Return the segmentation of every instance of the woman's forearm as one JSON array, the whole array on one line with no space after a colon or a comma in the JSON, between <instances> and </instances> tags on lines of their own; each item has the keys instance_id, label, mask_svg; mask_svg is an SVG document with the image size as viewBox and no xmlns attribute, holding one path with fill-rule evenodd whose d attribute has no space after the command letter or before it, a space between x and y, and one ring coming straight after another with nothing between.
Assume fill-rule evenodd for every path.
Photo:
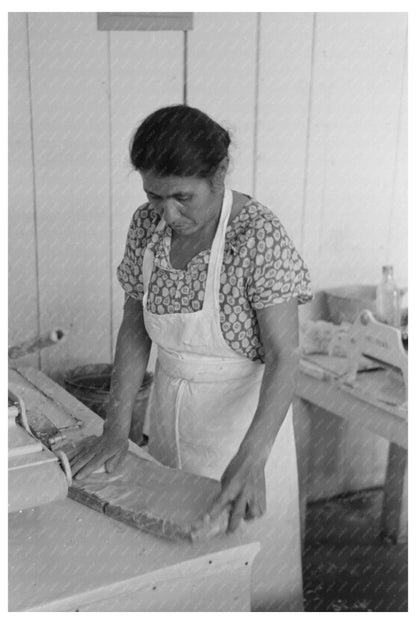
<instances>
[{"instance_id":1,"label":"woman's forearm","mask_svg":"<svg viewBox=\"0 0 416 624\"><path fill-rule=\"evenodd\" d=\"M104 426L104 431L116 431L120 435L128 436L130 429L132 413L137 393L142 383L145 374L150 352L151 342L144 326L142 309L137 302L126 304L123 320L118 335L111 382L111 388L106 420Z\"/></svg>"},{"instance_id":2,"label":"woman's forearm","mask_svg":"<svg viewBox=\"0 0 416 624\"><path fill-rule=\"evenodd\" d=\"M261 386L258 405L250 426L240 446L240 451L248 453L262 462L266 462L278 433L293 399L295 387L295 381L298 364L298 356L297 351L292 351L266 361L265 370Z\"/></svg>"}]
</instances>

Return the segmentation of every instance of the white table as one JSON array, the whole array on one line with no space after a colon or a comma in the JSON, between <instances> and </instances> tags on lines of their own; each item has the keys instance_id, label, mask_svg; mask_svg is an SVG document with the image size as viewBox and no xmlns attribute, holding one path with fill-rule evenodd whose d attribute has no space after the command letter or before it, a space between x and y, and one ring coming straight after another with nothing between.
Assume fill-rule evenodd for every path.
<instances>
[{"instance_id":1,"label":"white table","mask_svg":"<svg viewBox=\"0 0 416 624\"><path fill-rule=\"evenodd\" d=\"M219 537L199 545L182 542L173 542L144 533L67 498L20 512L9 514L9 611L250 611L250 571L255 556L259 549L259 543L242 543L238 534ZM34 401L50 420L59 421L60 411L71 411L84 421L83 435L101 432L102 420L38 370L35 382L25 384L16 372L11 371L10 382L16 384L27 405ZM130 450L136 453L144 452L132 443ZM45 396L52 393L56 396L54 401Z\"/></svg>"}]
</instances>

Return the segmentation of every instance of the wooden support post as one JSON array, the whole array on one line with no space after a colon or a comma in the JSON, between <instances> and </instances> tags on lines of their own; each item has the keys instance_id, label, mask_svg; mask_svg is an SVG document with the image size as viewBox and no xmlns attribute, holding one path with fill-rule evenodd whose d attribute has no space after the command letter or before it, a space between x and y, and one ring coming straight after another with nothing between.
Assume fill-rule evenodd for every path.
<instances>
[{"instance_id":1,"label":"wooden support post","mask_svg":"<svg viewBox=\"0 0 416 624\"><path fill-rule=\"evenodd\" d=\"M407 505L407 450L392 442L390 443L385 485L384 490L384 497L381 529L383 538L391 540L394 543L407 541Z\"/></svg>"},{"instance_id":2,"label":"wooden support post","mask_svg":"<svg viewBox=\"0 0 416 624\"><path fill-rule=\"evenodd\" d=\"M310 411L312 407L308 402L295 395L293 402L293 420L297 459L299 482L299 498L302 542L302 549L304 545L306 526L306 519L309 471L310 455L311 423L311 416Z\"/></svg>"}]
</instances>

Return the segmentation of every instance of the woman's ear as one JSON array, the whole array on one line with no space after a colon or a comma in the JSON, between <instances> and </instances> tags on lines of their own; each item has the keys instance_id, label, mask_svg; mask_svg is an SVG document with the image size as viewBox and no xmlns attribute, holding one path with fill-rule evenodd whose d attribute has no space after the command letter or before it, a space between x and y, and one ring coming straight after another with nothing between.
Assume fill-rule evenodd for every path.
<instances>
[{"instance_id":1,"label":"woman's ear","mask_svg":"<svg viewBox=\"0 0 416 624\"><path fill-rule=\"evenodd\" d=\"M229 162L229 156L225 156L220 162L212 178L212 184L213 188L222 188L224 185L224 181L228 170Z\"/></svg>"}]
</instances>

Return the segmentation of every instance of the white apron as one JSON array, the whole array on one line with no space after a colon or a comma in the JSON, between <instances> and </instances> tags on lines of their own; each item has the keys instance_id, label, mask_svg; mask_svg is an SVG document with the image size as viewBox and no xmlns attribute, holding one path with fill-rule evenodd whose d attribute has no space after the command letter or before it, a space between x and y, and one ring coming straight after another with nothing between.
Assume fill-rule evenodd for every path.
<instances>
[{"instance_id":1,"label":"white apron","mask_svg":"<svg viewBox=\"0 0 416 624\"><path fill-rule=\"evenodd\" d=\"M250 360L232 350L223 339L220 322L219 291L226 229L232 206L232 191L226 187L219 223L211 249L203 306L198 312L157 315L147 311L147 298L154 257L150 249L146 249L143 262L144 296L143 305L146 330L158 349L158 354L148 422L149 452L165 465L219 480L228 464L237 451L254 415L265 365ZM259 610L302 611L302 588L297 468L291 410L289 410L277 438L266 466L266 486L267 510L262 518L244 522L239 530L241 542L260 541L261 549L254 562L252 580L252 609ZM163 218L157 229L165 228Z\"/></svg>"}]
</instances>

